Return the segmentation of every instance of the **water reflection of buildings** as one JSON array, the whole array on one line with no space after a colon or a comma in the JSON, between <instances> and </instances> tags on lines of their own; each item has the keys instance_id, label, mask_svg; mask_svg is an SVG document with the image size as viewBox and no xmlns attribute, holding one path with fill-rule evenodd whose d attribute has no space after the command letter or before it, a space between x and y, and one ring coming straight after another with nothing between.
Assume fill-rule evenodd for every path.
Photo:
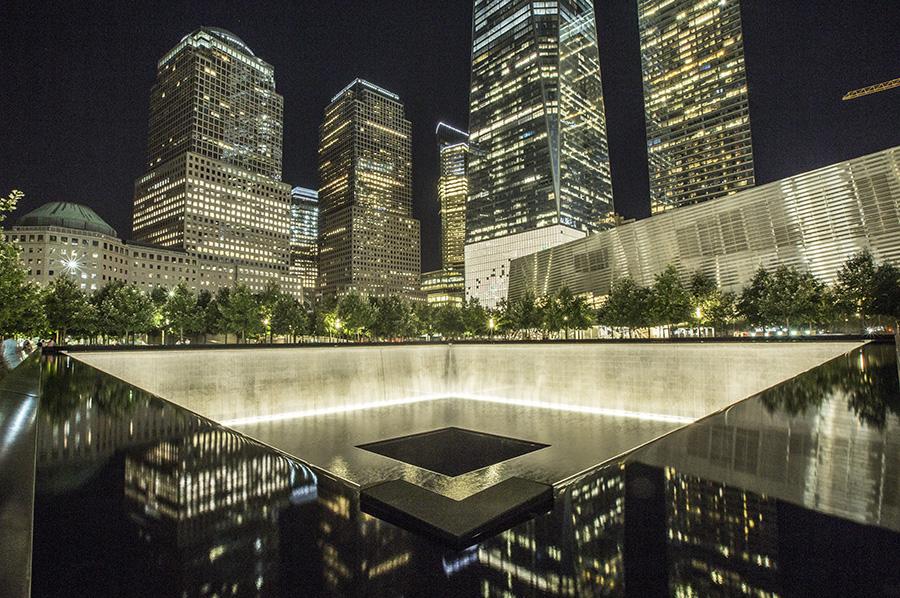
<instances>
[{"instance_id":1,"label":"water reflection of buildings","mask_svg":"<svg viewBox=\"0 0 900 598\"><path fill-rule=\"evenodd\" d=\"M669 589L674 596L705 596L738 594L760 596L775 596L779 594L777 559L778 547L777 509L775 500L717 482L679 473L673 467L664 470L669 574Z\"/></svg>"},{"instance_id":2,"label":"water reflection of buildings","mask_svg":"<svg viewBox=\"0 0 900 598\"><path fill-rule=\"evenodd\" d=\"M866 381L887 380L894 367L893 361L881 365L872 357L866 362L833 364L834 370L808 374L756 400L744 402L730 409L727 415L696 424L652 447L640 458L658 466L671 465L682 471L795 503L805 507L866 524L874 524L900 531L900 419L888 413L873 414L876 396L860 395L866 387L848 383L853 376L862 375ZM877 390L897 394L896 374L893 383Z\"/></svg>"},{"instance_id":3,"label":"water reflection of buildings","mask_svg":"<svg viewBox=\"0 0 900 598\"><path fill-rule=\"evenodd\" d=\"M427 552L427 541L361 512L359 508L359 491L342 482L320 474L317 479L317 501L300 506L294 504L280 515L282 536L290 539L282 549L282 557L293 565L285 572L284 587L304 587L304 595L321 596L392 595L414 594L422 573L416 570L414 560L422 544Z\"/></svg>"},{"instance_id":4,"label":"water reflection of buildings","mask_svg":"<svg viewBox=\"0 0 900 598\"><path fill-rule=\"evenodd\" d=\"M552 512L515 527L464 551L443 555L442 566L447 579L456 583L458 590L471 584L468 590L486 596L583 596L616 594L623 591L623 554L625 482L624 466L612 466L582 477L560 490Z\"/></svg>"},{"instance_id":5,"label":"water reflection of buildings","mask_svg":"<svg viewBox=\"0 0 900 598\"><path fill-rule=\"evenodd\" d=\"M879 416L878 406L845 382L862 371L860 382L884 378L875 359L849 370L846 362L808 382L795 381L765 401L752 400L667 437L632 456L628 462L591 471L558 490L553 510L459 552L360 512L358 490L227 431L124 386L103 395L91 374L78 379L85 383L76 403L58 402L50 415L45 404L39 436L39 474L72 464L81 471L96 473L92 460L119 483L115 495L124 512L129 550L137 555L128 565L153 577L153 585L168 594L271 594L316 596L421 595L428 588L437 595L472 596L734 595L798 595L804 587L853 588L874 577L900 588L900 574L889 562L900 550L900 440L893 438L900 423L894 415ZM894 376L889 392L897 386L894 361L882 363ZM66 478L90 486L82 475ZM882 549L878 555L864 550L873 545Z\"/></svg>"},{"instance_id":6,"label":"water reflection of buildings","mask_svg":"<svg viewBox=\"0 0 900 598\"><path fill-rule=\"evenodd\" d=\"M79 462L97 462L125 449L143 446L163 438L179 435L200 424L196 419L177 415L175 408L150 400L146 397L138 398L136 390L126 413L108 409L102 399L89 390L82 393L76 393L73 401L62 407L65 411L54 411L44 399L37 439L37 467L49 467L55 464L71 466Z\"/></svg>"},{"instance_id":7,"label":"water reflection of buildings","mask_svg":"<svg viewBox=\"0 0 900 598\"><path fill-rule=\"evenodd\" d=\"M124 490L127 510L141 540L151 546L158 561L176 564L180 574L174 588L187 595L240 595L271 592L278 587L279 553L278 513L293 499L302 503L315 498L315 477L311 471L233 433L218 429L208 429L159 443L146 450L128 454L125 459Z\"/></svg>"}]
</instances>

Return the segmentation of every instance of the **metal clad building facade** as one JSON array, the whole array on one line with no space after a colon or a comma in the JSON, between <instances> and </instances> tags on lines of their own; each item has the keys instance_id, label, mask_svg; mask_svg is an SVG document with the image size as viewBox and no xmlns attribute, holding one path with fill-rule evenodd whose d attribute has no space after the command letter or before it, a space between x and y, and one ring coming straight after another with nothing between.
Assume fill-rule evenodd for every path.
<instances>
[{"instance_id":1,"label":"metal clad building facade","mask_svg":"<svg viewBox=\"0 0 900 598\"><path fill-rule=\"evenodd\" d=\"M738 290L747 284L760 265L769 268L784 264L808 271L824 282L832 282L845 259L866 248L878 259L900 264L900 146L746 190L731 196L672 211L514 260L511 265L510 299L521 297L528 289L539 295L554 292L566 285L576 294L586 293L598 298L607 295L614 279L627 276L642 286L652 284L654 276L672 263L685 278L697 270L709 274L725 289Z\"/></svg>"}]
</instances>

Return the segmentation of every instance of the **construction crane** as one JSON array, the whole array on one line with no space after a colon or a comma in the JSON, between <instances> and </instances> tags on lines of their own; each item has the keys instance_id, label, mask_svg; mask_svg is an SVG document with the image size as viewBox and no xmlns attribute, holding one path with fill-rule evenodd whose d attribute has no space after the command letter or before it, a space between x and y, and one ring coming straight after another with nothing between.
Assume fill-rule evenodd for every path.
<instances>
[{"instance_id":1,"label":"construction crane","mask_svg":"<svg viewBox=\"0 0 900 598\"><path fill-rule=\"evenodd\" d=\"M900 87L900 78L896 78L891 80L873 85L850 91L843 96L842 100L846 101L855 99L860 97L877 93L888 90L893 88Z\"/></svg>"}]
</instances>

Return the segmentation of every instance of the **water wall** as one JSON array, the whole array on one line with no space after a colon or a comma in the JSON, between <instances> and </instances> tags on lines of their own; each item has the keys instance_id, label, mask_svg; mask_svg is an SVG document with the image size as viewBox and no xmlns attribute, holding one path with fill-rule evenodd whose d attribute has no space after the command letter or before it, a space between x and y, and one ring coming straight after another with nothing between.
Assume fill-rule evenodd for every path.
<instances>
[{"instance_id":1,"label":"water wall","mask_svg":"<svg viewBox=\"0 0 900 598\"><path fill-rule=\"evenodd\" d=\"M629 344L599 343L418 345L266 348L191 350L75 352L71 356L157 395L217 421L299 412L339 410L446 397L458 397L535 405L673 415L690 418L700 417L794 376L860 345L855 342L745 343L713 343Z\"/></svg>"}]
</instances>

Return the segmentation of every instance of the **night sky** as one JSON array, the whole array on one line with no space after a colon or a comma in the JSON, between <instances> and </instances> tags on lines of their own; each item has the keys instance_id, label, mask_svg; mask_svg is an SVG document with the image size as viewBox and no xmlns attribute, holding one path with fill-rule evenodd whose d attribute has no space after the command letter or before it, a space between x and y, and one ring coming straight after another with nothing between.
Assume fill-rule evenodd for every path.
<instances>
[{"instance_id":1,"label":"night sky","mask_svg":"<svg viewBox=\"0 0 900 598\"><path fill-rule=\"evenodd\" d=\"M316 186L318 128L324 108L332 96L355 77L363 77L400 95L413 126L414 210L422 222L423 271L439 266L439 223L436 203L437 153L433 127L440 120L467 128L471 14L471 0L356 0L221 2L98 2L52 3L5 0L0 3L0 141L0 194L17 187L27 193L18 215L50 200L73 201L90 205L124 237L130 237L133 181L144 172L149 98L158 59L188 33L204 24L231 30L275 68L277 90L285 97L284 180L294 185ZM796 0L744 1L743 18L757 184L900 144L900 88L850 102L840 101L846 91L900 76L900 4L897 0L800 1ZM616 208L627 217L643 217L649 213L646 155L635 0L596 1Z\"/></svg>"}]
</instances>

